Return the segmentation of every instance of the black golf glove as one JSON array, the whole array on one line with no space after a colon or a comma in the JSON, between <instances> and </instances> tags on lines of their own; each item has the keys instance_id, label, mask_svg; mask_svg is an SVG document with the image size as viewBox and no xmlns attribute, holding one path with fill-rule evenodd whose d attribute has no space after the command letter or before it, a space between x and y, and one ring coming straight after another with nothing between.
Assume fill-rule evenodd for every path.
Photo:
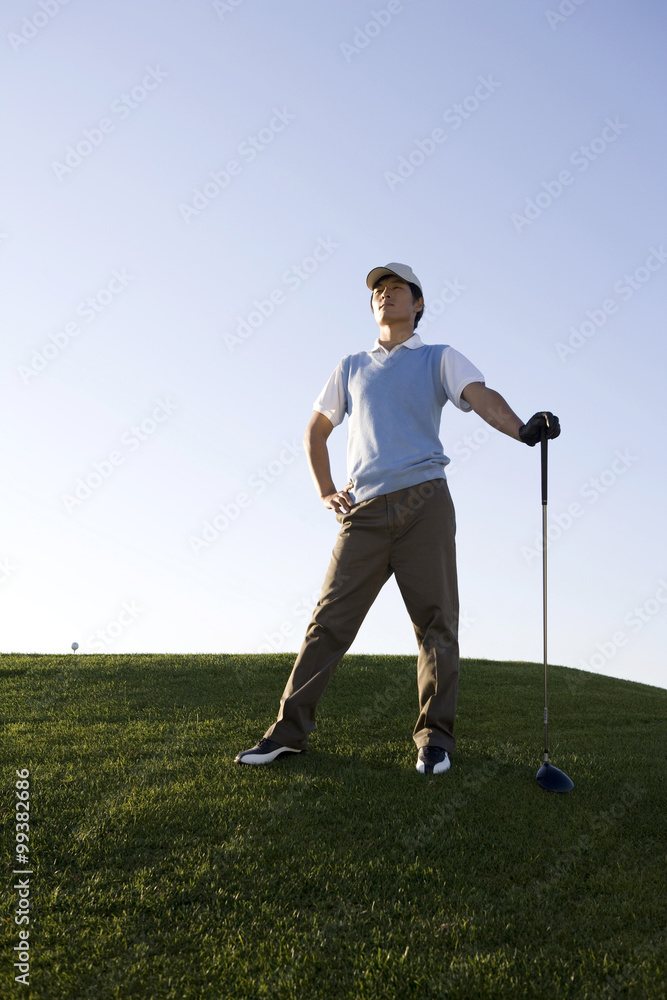
<instances>
[{"instance_id":1,"label":"black golf glove","mask_svg":"<svg viewBox=\"0 0 667 1000\"><path fill-rule=\"evenodd\" d=\"M538 412L532 416L528 422L520 427L518 432L521 441L532 447L536 445L541 439L542 430L546 425L547 431L547 439L553 439L560 435L560 426L558 418L549 412Z\"/></svg>"}]
</instances>

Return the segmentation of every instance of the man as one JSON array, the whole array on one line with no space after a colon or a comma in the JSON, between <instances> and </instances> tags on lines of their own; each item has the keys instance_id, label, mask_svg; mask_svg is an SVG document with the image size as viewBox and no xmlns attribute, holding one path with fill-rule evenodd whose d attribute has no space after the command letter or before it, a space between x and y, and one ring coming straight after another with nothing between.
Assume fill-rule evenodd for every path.
<instances>
[{"instance_id":1,"label":"man","mask_svg":"<svg viewBox=\"0 0 667 1000\"><path fill-rule=\"evenodd\" d=\"M444 471L448 461L438 436L442 408L448 399L463 411L473 410L494 428L533 447L540 439L543 426L551 439L560 434L559 420L550 413L537 413L524 425L499 393L487 387L482 373L450 345L425 345L414 331L425 309L421 283L408 265L394 263L372 269L366 282L371 291L371 307L380 332L372 351L344 356L317 399L304 439L314 484L326 508L333 509L340 528L320 597L280 702L278 718L255 747L237 754L236 763L264 765L285 754L304 752L315 725L315 708L340 660L351 645L367 613L385 582L394 574L414 628L419 649L417 671L420 713L412 735L418 750L417 771L434 775L449 770L459 681L458 596L455 551L455 515ZM348 413L348 484L338 491L331 476L326 439Z\"/></svg>"}]
</instances>

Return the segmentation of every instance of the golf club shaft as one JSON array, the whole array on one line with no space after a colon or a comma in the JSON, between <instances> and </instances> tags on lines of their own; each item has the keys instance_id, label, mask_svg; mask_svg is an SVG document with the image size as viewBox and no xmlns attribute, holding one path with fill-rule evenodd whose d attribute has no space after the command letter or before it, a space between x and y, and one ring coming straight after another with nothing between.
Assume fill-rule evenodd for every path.
<instances>
[{"instance_id":1,"label":"golf club shaft","mask_svg":"<svg viewBox=\"0 0 667 1000\"><path fill-rule=\"evenodd\" d=\"M544 762L548 764L548 714L547 691L547 447L548 447L545 427L542 431L541 444L542 521L543 585L543 648L544 670Z\"/></svg>"}]
</instances>

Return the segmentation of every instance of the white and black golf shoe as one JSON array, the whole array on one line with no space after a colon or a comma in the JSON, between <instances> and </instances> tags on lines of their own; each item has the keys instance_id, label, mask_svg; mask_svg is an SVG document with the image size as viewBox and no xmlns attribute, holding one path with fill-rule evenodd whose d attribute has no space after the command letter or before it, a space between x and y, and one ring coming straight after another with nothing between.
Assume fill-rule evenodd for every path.
<instances>
[{"instance_id":1,"label":"white and black golf shoe","mask_svg":"<svg viewBox=\"0 0 667 1000\"><path fill-rule=\"evenodd\" d=\"M299 750L284 746L277 742L267 738L262 738L256 746L250 749L240 752L236 757L234 762L239 763L256 765L269 764L283 754L293 754L304 753L306 750Z\"/></svg>"},{"instance_id":2,"label":"white and black golf shoe","mask_svg":"<svg viewBox=\"0 0 667 1000\"><path fill-rule=\"evenodd\" d=\"M447 751L439 747L427 745L419 749L416 767L419 773L426 774L436 774L444 772L450 768L451 762Z\"/></svg>"}]
</instances>

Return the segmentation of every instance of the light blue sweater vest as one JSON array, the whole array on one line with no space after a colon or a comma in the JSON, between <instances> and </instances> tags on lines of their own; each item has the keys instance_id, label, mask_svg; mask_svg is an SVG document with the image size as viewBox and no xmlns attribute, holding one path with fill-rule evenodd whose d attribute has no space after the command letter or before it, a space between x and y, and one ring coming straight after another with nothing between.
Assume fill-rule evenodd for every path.
<instances>
[{"instance_id":1,"label":"light blue sweater vest","mask_svg":"<svg viewBox=\"0 0 667 1000\"><path fill-rule=\"evenodd\" d=\"M349 491L355 503L438 478L445 478L444 468L450 459L444 454L439 435L442 407L448 399L440 378L442 354L447 345L423 345L417 349L395 348L388 355L365 352L346 356L342 361L343 382L348 419L347 470L353 488Z\"/></svg>"}]
</instances>

